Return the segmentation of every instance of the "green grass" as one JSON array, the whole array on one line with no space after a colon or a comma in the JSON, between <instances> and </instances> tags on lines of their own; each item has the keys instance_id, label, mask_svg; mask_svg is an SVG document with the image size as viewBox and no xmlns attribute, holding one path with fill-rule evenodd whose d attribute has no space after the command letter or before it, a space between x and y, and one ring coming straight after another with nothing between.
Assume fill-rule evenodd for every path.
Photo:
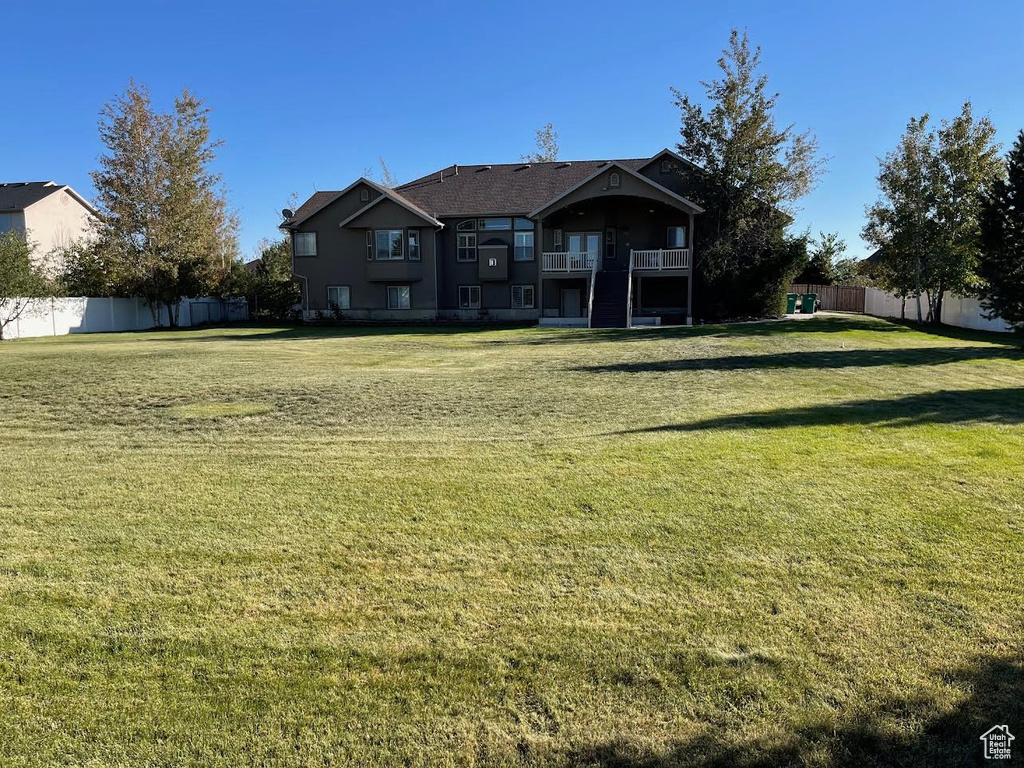
<instances>
[{"instance_id":1,"label":"green grass","mask_svg":"<svg viewBox=\"0 0 1024 768\"><path fill-rule=\"evenodd\" d=\"M823 316L810 321L631 332L524 329L239 329L77 336L0 344L0 766L476 765L961 765L981 763L981 732L998 723L1024 732L1024 351L1009 338L963 333L927 334L872 319Z\"/></svg>"}]
</instances>

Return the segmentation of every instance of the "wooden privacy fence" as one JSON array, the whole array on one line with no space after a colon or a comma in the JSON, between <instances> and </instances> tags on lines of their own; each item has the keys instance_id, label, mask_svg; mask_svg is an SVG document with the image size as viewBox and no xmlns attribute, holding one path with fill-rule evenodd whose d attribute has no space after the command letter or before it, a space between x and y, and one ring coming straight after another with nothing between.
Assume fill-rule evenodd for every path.
<instances>
[{"instance_id":1,"label":"wooden privacy fence","mask_svg":"<svg viewBox=\"0 0 1024 768\"><path fill-rule=\"evenodd\" d=\"M789 289L791 293L803 294L810 293L817 293L821 310L864 313L865 308L865 288L853 286L820 285L806 284L792 284Z\"/></svg>"}]
</instances>

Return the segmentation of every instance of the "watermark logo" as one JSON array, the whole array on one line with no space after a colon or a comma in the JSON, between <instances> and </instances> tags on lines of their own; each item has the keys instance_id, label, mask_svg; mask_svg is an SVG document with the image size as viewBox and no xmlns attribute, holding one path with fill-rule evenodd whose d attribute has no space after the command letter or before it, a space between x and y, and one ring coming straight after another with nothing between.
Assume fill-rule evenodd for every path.
<instances>
[{"instance_id":1,"label":"watermark logo","mask_svg":"<svg viewBox=\"0 0 1024 768\"><path fill-rule=\"evenodd\" d=\"M1009 730L1006 724L993 726L979 738L984 742L984 758L991 760L1009 760L1011 756L1011 743L1015 738Z\"/></svg>"}]
</instances>

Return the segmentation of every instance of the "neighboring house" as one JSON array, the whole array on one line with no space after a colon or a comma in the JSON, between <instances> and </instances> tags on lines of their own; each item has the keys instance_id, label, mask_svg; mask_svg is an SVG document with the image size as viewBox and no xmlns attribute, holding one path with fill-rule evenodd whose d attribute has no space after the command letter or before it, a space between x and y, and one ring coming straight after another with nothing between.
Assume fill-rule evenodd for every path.
<instances>
[{"instance_id":1,"label":"neighboring house","mask_svg":"<svg viewBox=\"0 0 1024 768\"><path fill-rule=\"evenodd\" d=\"M14 230L23 234L33 246L32 256L36 264L52 271L62 266L48 260L53 251L67 246L86 235L97 212L92 206L69 186L47 182L34 182L0 183L0 233Z\"/></svg>"},{"instance_id":2,"label":"neighboring house","mask_svg":"<svg viewBox=\"0 0 1024 768\"><path fill-rule=\"evenodd\" d=\"M693 219L702 209L685 198L685 160L666 149L648 159L451 166L390 190L363 177L341 191L316 192L281 224L293 241L293 270L303 290L303 306L307 317L334 314L361 320L539 320L543 323L620 327L633 322L692 322Z\"/></svg>"}]
</instances>

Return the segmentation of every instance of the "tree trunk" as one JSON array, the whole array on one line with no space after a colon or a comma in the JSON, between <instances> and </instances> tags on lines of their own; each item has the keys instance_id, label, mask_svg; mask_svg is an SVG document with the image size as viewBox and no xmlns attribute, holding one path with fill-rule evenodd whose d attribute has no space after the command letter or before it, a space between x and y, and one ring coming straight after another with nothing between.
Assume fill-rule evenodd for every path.
<instances>
[{"instance_id":1,"label":"tree trunk","mask_svg":"<svg viewBox=\"0 0 1024 768\"><path fill-rule=\"evenodd\" d=\"M916 256L915 267L916 297L917 319L918 323L923 323L921 300L921 265L920 252L918 251Z\"/></svg>"}]
</instances>

